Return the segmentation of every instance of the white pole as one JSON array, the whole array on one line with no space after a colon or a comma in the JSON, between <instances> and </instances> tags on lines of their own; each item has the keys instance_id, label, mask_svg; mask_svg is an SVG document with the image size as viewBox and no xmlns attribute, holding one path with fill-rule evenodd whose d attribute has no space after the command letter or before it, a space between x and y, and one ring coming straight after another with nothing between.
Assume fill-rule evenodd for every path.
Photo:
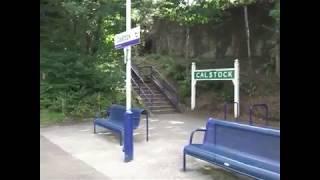
<instances>
[{"instance_id":1,"label":"white pole","mask_svg":"<svg viewBox=\"0 0 320 180\"><path fill-rule=\"evenodd\" d=\"M123 49L124 53L124 64L126 64L127 58L127 54L126 56L127 52L127 48L125 48Z\"/></svg>"},{"instance_id":2,"label":"white pole","mask_svg":"<svg viewBox=\"0 0 320 180\"><path fill-rule=\"evenodd\" d=\"M196 69L196 67L195 62L192 62L191 73L191 110L194 110L195 106L196 96L196 81L194 77L194 73Z\"/></svg>"},{"instance_id":3,"label":"white pole","mask_svg":"<svg viewBox=\"0 0 320 180\"><path fill-rule=\"evenodd\" d=\"M239 75L239 71L240 71L239 67L239 63L237 58L234 63L234 74L235 72L234 76L235 80L234 81L234 102L238 102L234 104L234 114L235 118L239 117L240 113L240 107L239 90L239 78L240 80ZM239 110L238 108L239 106Z\"/></svg>"},{"instance_id":4,"label":"white pole","mask_svg":"<svg viewBox=\"0 0 320 180\"><path fill-rule=\"evenodd\" d=\"M129 110L131 109L131 47L128 47L126 48L127 52L125 57L127 58L126 69L126 109ZM126 29L128 32L131 28L131 0L126 0Z\"/></svg>"}]
</instances>

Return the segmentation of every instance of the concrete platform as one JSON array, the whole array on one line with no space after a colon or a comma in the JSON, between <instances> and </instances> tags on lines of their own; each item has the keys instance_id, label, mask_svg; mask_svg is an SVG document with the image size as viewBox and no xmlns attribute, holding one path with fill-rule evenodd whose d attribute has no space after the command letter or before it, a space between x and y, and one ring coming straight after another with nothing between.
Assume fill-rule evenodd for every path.
<instances>
[{"instance_id":1,"label":"concrete platform","mask_svg":"<svg viewBox=\"0 0 320 180\"><path fill-rule=\"evenodd\" d=\"M154 116L150 118L149 129L149 142L145 142L145 120L141 121L141 127L134 132L134 160L128 163L124 163L124 156L122 148L119 144L119 137L107 130L98 128L99 134L93 134L93 127L92 122L82 123L64 126L53 126L44 128L40 128L40 135L63 150L65 152L69 154L72 158L82 162L88 167L81 167L85 169L92 169L85 171L92 176L88 179L94 180L107 179L147 179L145 180L172 179L223 180L250 179L250 178L225 170L200 160L187 156L187 172L182 172L182 151L184 146L188 144L190 134L192 130L200 127L204 127L207 117L196 117L186 114L163 114ZM54 167L50 168L41 168L41 173L46 174L46 178L40 178L46 180L51 176L56 177ZM72 178L63 174L56 180L60 180L82 179L80 178ZM196 134L194 142L200 142L203 136L201 132ZM83 173L82 169L78 171L70 170L71 166L65 168L64 171L75 173ZM46 161L59 160L54 158L41 160L40 165ZM61 164L68 163L69 159L63 159ZM44 148L40 151L47 151L49 148Z\"/></svg>"},{"instance_id":2,"label":"concrete platform","mask_svg":"<svg viewBox=\"0 0 320 180\"><path fill-rule=\"evenodd\" d=\"M82 161L77 159L73 157L68 153L64 151L56 145L52 143L44 137L40 135L40 180L72 180L70 179L78 180L106 180L110 179L105 176L93 168Z\"/></svg>"}]
</instances>

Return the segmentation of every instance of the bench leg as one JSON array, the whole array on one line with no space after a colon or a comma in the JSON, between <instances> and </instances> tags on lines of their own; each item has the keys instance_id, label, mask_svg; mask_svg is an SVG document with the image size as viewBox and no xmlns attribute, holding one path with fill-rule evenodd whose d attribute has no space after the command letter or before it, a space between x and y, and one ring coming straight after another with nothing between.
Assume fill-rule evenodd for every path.
<instances>
[{"instance_id":1,"label":"bench leg","mask_svg":"<svg viewBox=\"0 0 320 180\"><path fill-rule=\"evenodd\" d=\"M149 137L149 123L148 116L147 114L146 121L146 140L148 143Z\"/></svg>"},{"instance_id":2,"label":"bench leg","mask_svg":"<svg viewBox=\"0 0 320 180\"><path fill-rule=\"evenodd\" d=\"M183 153L183 171L186 171L186 155L187 154Z\"/></svg>"},{"instance_id":3,"label":"bench leg","mask_svg":"<svg viewBox=\"0 0 320 180\"><path fill-rule=\"evenodd\" d=\"M120 146L122 146L122 133L118 133L120 134Z\"/></svg>"}]
</instances>

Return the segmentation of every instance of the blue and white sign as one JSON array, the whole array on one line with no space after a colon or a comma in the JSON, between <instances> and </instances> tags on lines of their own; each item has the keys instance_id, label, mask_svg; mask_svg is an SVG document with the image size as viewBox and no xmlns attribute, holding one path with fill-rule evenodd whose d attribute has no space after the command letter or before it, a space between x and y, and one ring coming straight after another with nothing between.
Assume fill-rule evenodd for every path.
<instances>
[{"instance_id":1,"label":"blue and white sign","mask_svg":"<svg viewBox=\"0 0 320 180\"><path fill-rule=\"evenodd\" d=\"M121 49L126 47L135 45L140 43L140 27L135 27L137 28L130 29L129 31L123 32L119 34L115 35L114 41L116 50L117 49Z\"/></svg>"}]
</instances>

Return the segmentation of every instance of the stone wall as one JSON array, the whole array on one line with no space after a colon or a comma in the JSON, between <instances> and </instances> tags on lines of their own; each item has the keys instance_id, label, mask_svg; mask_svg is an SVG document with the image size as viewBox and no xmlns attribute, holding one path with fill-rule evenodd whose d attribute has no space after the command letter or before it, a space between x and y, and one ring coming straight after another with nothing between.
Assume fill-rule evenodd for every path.
<instances>
[{"instance_id":1,"label":"stone wall","mask_svg":"<svg viewBox=\"0 0 320 180\"><path fill-rule=\"evenodd\" d=\"M226 56L241 57L247 57L247 50L246 35L244 27L244 21L241 9L235 9L232 13L232 17L219 25L214 25L211 23L190 27L190 33L188 52L188 57L213 58L217 58ZM149 41L151 45L151 52L154 53L178 56L184 56L186 52L186 33L187 27L180 25L175 22L164 20L154 20L152 28L146 36L146 41ZM251 7L249 10L249 18L251 38L251 44L252 56L263 56L267 48L267 40L270 39L271 33L260 27L263 24L269 24L270 19L266 11L262 11L257 7Z\"/></svg>"}]
</instances>

